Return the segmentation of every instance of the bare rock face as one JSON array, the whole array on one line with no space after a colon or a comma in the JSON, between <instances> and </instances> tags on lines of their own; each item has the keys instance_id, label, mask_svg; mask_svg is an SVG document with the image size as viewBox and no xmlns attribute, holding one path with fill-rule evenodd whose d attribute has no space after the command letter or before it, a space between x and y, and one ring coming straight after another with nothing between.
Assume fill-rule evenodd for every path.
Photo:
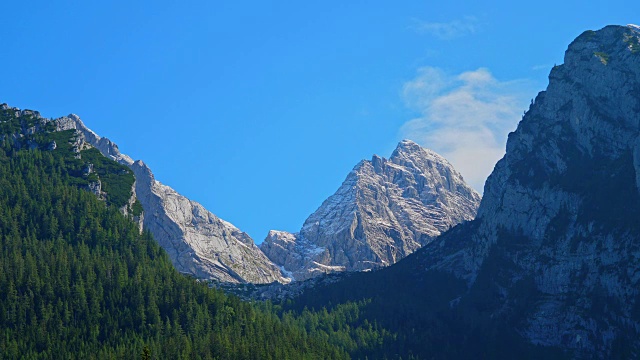
<instances>
[{"instance_id":1,"label":"bare rock face","mask_svg":"<svg viewBox=\"0 0 640 360\"><path fill-rule=\"evenodd\" d=\"M578 358L637 357L640 351L640 243L640 173L640 27L630 26L608 26L598 31L586 31L567 48L564 64L552 68L547 89L539 94L514 133L509 136L506 154L498 163L486 183L483 198L476 221L441 237L419 253L412 261L421 262L425 269L447 271L468 282L471 298L482 289L489 289L500 305L490 310L493 321L503 318L521 318L514 330L532 344L568 349ZM531 304L522 310L522 303ZM528 295L523 299L523 287Z\"/></svg>"},{"instance_id":2,"label":"bare rock face","mask_svg":"<svg viewBox=\"0 0 640 360\"><path fill-rule=\"evenodd\" d=\"M116 145L107 138L102 138L86 127L79 117L74 114L54 120L58 131L76 129L82 139L98 149L105 156L130 167L135 174L134 194L142 205L145 213L141 217L144 228L149 230L162 247L166 250L175 267L181 272L205 279L213 279L224 282L241 283L270 283L276 281L285 283L290 280L282 275L280 269L271 262L260 250L249 236L231 224L217 217L198 203L179 194L171 188L156 181L150 169L141 161L134 161L128 156L121 153Z\"/></svg>"},{"instance_id":3,"label":"bare rock face","mask_svg":"<svg viewBox=\"0 0 640 360\"><path fill-rule=\"evenodd\" d=\"M480 195L466 184L459 173L441 156L408 140L403 140L388 160L374 155L371 161L361 161L351 172L336 193L330 197L305 222L300 232L295 234L272 230L261 246L265 254L297 280L303 280L320 274L338 271L364 271L390 265L410 254L431 241L442 232L457 224L474 218L480 201Z\"/></svg>"}]
</instances>

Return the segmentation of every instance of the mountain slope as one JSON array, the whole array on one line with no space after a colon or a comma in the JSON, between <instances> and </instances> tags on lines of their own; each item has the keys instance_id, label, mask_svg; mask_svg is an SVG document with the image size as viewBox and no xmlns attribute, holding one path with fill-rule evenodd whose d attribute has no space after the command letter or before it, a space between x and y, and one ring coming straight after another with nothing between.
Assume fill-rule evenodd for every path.
<instances>
[{"instance_id":1,"label":"mountain slope","mask_svg":"<svg viewBox=\"0 0 640 360\"><path fill-rule=\"evenodd\" d=\"M0 294L0 359L86 359L139 358L145 351L154 358L173 359L297 359L346 358L344 352L290 324L285 324L272 315L224 294L177 272L164 252L147 232L140 233L138 225L120 212L118 199L127 199L130 194L114 198L117 189L130 191L134 176L126 167L105 158L92 148L77 149L74 131L56 132L52 122L38 117L32 112L5 107L0 110ZM111 192L100 200L87 185L96 182L93 175L99 176ZM96 174L83 171L93 161Z\"/></svg>"},{"instance_id":2,"label":"mountain slope","mask_svg":"<svg viewBox=\"0 0 640 360\"><path fill-rule=\"evenodd\" d=\"M362 271L390 265L415 251L455 224L473 219L481 197L464 182L461 175L441 156L408 140L403 140L388 160L374 155L371 161L361 161L351 172L336 193L327 199L305 222L300 232L295 234L272 230L260 247L271 260L293 274L295 280L302 280L324 273L336 271Z\"/></svg>"},{"instance_id":3,"label":"mountain slope","mask_svg":"<svg viewBox=\"0 0 640 360\"><path fill-rule=\"evenodd\" d=\"M532 278L537 301L525 310L519 331L530 343L574 349L580 354L596 353L606 357L624 338L634 338L640 328L640 314L633 309L639 306L640 254L639 202L640 156L640 29L633 26L610 26L596 32L588 31L579 36L566 50L565 63L551 70L548 90L539 94L516 131L509 138L506 155L496 166L485 187L485 198L477 215L481 225L472 240L473 254L477 262L484 257L486 262L496 261L483 251L487 248L494 257L499 251L511 265L493 269L475 268L474 264L465 264L469 281L485 272L493 287L504 289L503 300L508 303L520 298L513 288L514 279ZM631 341L627 350L637 351L638 341Z\"/></svg>"},{"instance_id":4,"label":"mountain slope","mask_svg":"<svg viewBox=\"0 0 640 360\"><path fill-rule=\"evenodd\" d=\"M550 74L548 89L539 94L508 141L506 155L499 161L485 186L484 196L476 220L459 225L396 265L375 273L354 275L342 282L307 291L293 304L317 308L331 304L373 299L366 311L368 320L381 323L390 330L399 332L397 342L377 349L385 354L424 357L467 358L469 354L490 358L512 358L515 352L521 358L638 358L640 352L640 225L640 27L630 25L609 27L583 33L567 49L564 64L554 67Z\"/></svg>"},{"instance_id":5,"label":"mountain slope","mask_svg":"<svg viewBox=\"0 0 640 360\"><path fill-rule=\"evenodd\" d=\"M166 250L173 263L179 271L199 278L212 279L226 282L241 283L247 282L254 283L289 282L281 274L280 269L270 262L248 235L229 223L217 217L196 202L184 197L171 188L156 181L150 169L141 161L134 161L128 156L121 153L116 145L108 139L102 138L86 127L79 117L74 114L53 120L59 131L74 129L78 131L83 140L100 150L102 154L132 169L136 177L135 194L144 209L142 219L143 227L151 232L160 245Z\"/></svg>"}]
</instances>

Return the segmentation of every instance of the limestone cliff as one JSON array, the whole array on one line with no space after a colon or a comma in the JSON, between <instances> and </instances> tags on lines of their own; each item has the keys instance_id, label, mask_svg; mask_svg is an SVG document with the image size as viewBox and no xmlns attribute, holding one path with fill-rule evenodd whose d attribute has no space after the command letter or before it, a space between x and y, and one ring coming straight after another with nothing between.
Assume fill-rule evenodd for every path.
<instances>
[{"instance_id":1,"label":"limestone cliff","mask_svg":"<svg viewBox=\"0 0 640 360\"><path fill-rule=\"evenodd\" d=\"M498 163L485 185L484 196L475 221L445 235L432 243L411 260L427 269L450 272L469 283L470 291L461 300L478 301L479 294L490 289L496 305L486 309L492 319L524 319L515 323L515 331L534 344L572 350L575 356L608 358L614 348L634 358L639 355L640 311L640 166L640 27L630 26L608 26L598 31L587 31L572 42L565 54L565 63L551 69L548 88L539 94L508 141L506 155ZM522 288L527 288L526 300Z\"/></svg>"},{"instance_id":2,"label":"limestone cliff","mask_svg":"<svg viewBox=\"0 0 640 360\"><path fill-rule=\"evenodd\" d=\"M150 169L141 161L135 161L119 151L117 145L106 138L102 138L85 126L77 115L71 115L53 120L58 130L76 129L79 134L78 141L85 141L100 150L103 155L127 166L133 170L136 179L134 193L144 209L144 214L140 217L144 228L150 231L165 250L178 270L199 278L238 283L248 282L253 283L288 282L281 272L260 250L249 236L231 224L217 217L198 203L179 194L171 188L156 181Z\"/></svg>"},{"instance_id":3,"label":"limestone cliff","mask_svg":"<svg viewBox=\"0 0 640 360\"><path fill-rule=\"evenodd\" d=\"M349 174L337 192L326 200L305 222L300 232L295 234L272 230L260 247L268 257L293 275L296 280L303 280L320 274L337 271L363 271L391 265L431 241L442 232L459 223L473 219L480 201L480 195L467 185L460 174L441 156L408 140L403 140L397 147L389 159L373 156L372 160L361 161Z\"/></svg>"}]
</instances>

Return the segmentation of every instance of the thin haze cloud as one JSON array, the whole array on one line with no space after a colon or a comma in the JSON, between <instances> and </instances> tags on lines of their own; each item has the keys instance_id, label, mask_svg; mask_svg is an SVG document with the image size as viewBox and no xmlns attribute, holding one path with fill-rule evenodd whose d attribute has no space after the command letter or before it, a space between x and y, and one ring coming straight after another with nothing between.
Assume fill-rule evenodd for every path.
<instances>
[{"instance_id":1,"label":"thin haze cloud","mask_svg":"<svg viewBox=\"0 0 640 360\"><path fill-rule=\"evenodd\" d=\"M417 20L414 28L417 32L432 35L443 40L450 40L475 33L478 29L478 19L472 16L466 16L461 19L457 19L449 22L429 22Z\"/></svg>"},{"instance_id":2,"label":"thin haze cloud","mask_svg":"<svg viewBox=\"0 0 640 360\"><path fill-rule=\"evenodd\" d=\"M534 65L532 68L532 70L537 71L541 70L545 70L547 71L551 69L553 67L550 65L546 64L543 64L539 65Z\"/></svg>"},{"instance_id":3,"label":"thin haze cloud","mask_svg":"<svg viewBox=\"0 0 640 360\"><path fill-rule=\"evenodd\" d=\"M466 181L482 193L484 183L497 161L503 156L508 133L514 130L527 104L527 90L530 82L522 80L502 82L495 79L488 69L483 68L450 76L440 69L432 67L420 68L416 77L404 85L402 94L406 105L420 113L418 117L405 123L400 130L402 136L413 140L439 153L449 160L463 175Z\"/></svg>"}]
</instances>

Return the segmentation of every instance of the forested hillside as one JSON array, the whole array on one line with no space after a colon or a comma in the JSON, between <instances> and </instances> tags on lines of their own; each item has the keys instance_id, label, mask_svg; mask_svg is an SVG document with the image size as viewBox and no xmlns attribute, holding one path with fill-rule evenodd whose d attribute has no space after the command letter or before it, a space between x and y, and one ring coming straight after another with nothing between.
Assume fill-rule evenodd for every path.
<instances>
[{"instance_id":1,"label":"forested hillside","mask_svg":"<svg viewBox=\"0 0 640 360\"><path fill-rule=\"evenodd\" d=\"M164 252L147 232L140 233L139 226L118 209L128 203L134 178L128 168L102 157L96 149L78 145L73 131L56 132L50 123L4 110L0 123L4 132L0 156L0 292L7 295L0 298L0 352L3 358L136 358L147 352L152 358L291 359L387 358L392 359L421 358L425 355L464 355L473 350L486 355L502 354L520 347L494 348L495 342L469 344L464 340L482 333L478 339L496 339L482 332L496 328L471 319L451 318L446 300L462 288L452 281L444 293L430 293L438 278L418 280L401 264L381 272L356 275L336 286L322 287L307 292L295 301L280 305L246 303L178 273ZM101 182L101 193L92 192L90 184ZM394 292L376 284L394 283Z\"/></svg>"},{"instance_id":2,"label":"forested hillside","mask_svg":"<svg viewBox=\"0 0 640 360\"><path fill-rule=\"evenodd\" d=\"M503 359L507 358L530 359L564 359L572 356L554 348L543 348L526 343L518 333L511 331L510 326L522 319L512 318L506 321L504 317L492 317L488 309L500 301L500 294L491 284L489 278L483 273L474 289L468 289L465 283L447 273L434 271L425 272L422 260L425 251L418 251L392 266L373 272L356 273L334 283L322 283L283 303L284 317L300 320L316 318L317 330L328 328L340 335L347 330L352 339L375 323L377 341L362 342L356 347L344 347L353 358L385 359ZM537 294L531 283L524 281L518 284L521 300L513 311L517 312L529 305L528 297ZM463 240L476 225L472 222L457 227L443 235L448 238ZM339 315L345 309L351 309L352 316ZM344 346L339 341L333 341L336 345ZM321 325L328 323L332 326Z\"/></svg>"},{"instance_id":3,"label":"forested hillside","mask_svg":"<svg viewBox=\"0 0 640 360\"><path fill-rule=\"evenodd\" d=\"M137 225L118 211L118 206L123 205L133 180L126 168L96 155L93 149L84 149L79 156L69 144L74 132L52 132L50 127L40 127L35 118L4 111L0 115L2 145L0 149L0 344L0 358L76 358L80 359L137 358L144 353L162 359L236 358L241 359L347 359L346 353L329 344L328 340L308 334L295 324L285 324L276 316L181 275L174 269L165 253L146 232L141 234ZM105 202L87 190L87 184L97 179L101 180L107 193ZM95 166L95 174L82 171L90 161ZM37 131L24 131L35 126Z\"/></svg>"}]
</instances>

